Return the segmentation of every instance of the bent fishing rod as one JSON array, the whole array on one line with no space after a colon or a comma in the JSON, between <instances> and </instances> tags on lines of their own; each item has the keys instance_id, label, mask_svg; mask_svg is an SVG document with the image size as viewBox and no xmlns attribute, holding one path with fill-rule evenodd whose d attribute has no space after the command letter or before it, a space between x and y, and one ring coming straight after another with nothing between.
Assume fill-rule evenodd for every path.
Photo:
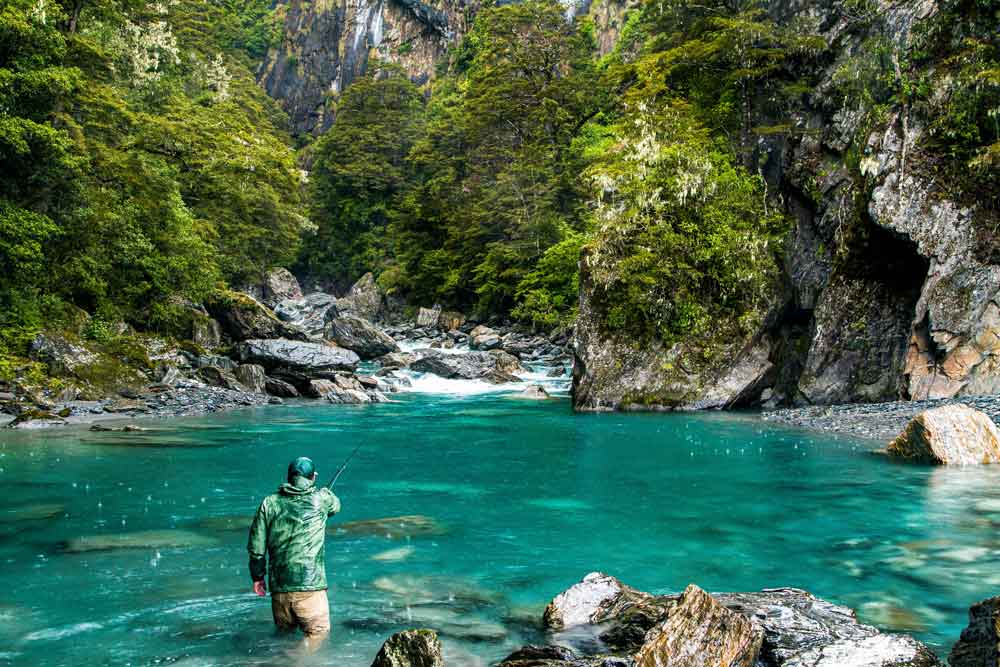
<instances>
[{"instance_id":1,"label":"bent fishing rod","mask_svg":"<svg viewBox=\"0 0 1000 667\"><path fill-rule=\"evenodd\" d=\"M364 445L364 441L360 442L345 460L331 480L326 486L326 488L331 489L337 481L348 465L353 458L362 447Z\"/></svg>"}]
</instances>

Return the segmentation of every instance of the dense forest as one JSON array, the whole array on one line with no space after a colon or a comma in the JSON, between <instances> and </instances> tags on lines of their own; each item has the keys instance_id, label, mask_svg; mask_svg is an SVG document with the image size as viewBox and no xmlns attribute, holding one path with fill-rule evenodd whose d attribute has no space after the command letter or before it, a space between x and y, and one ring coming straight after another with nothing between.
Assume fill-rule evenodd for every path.
<instances>
[{"instance_id":1,"label":"dense forest","mask_svg":"<svg viewBox=\"0 0 1000 667\"><path fill-rule=\"evenodd\" d=\"M252 283L271 267L289 267L309 284L341 291L370 270L385 291L414 306L438 303L472 313L509 317L544 330L573 324L581 253L588 257L606 329L669 341L731 327L749 331L758 324L779 276L790 221L779 192L768 191L757 146L761 138L809 132L794 125L793 111L815 101L816 74L833 61L816 24L779 22L756 1L646 2L628 14L615 50L599 58L592 23L586 15L571 21L556 0L485 6L431 81L418 87L395 64L377 61L337 99L334 125L321 136L290 136L281 108L256 85L253 71L275 34L276 9L258 0L178 0L149 4L127 0L5 0L0 17L0 354L8 376L38 329L71 327L88 313L82 336L107 341L126 329L184 336L186 306L221 288ZM869 128L894 104L922 110L935 121L925 148L936 156L932 167L954 191L997 211L1000 109L1000 56L995 38L997 7L991 0L951 0L921 31L917 49L900 55L889 37L871 38L822 94L865 113ZM855 28L878 36L879 15L866 0L850 0L840 9Z\"/></svg>"}]
</instances>

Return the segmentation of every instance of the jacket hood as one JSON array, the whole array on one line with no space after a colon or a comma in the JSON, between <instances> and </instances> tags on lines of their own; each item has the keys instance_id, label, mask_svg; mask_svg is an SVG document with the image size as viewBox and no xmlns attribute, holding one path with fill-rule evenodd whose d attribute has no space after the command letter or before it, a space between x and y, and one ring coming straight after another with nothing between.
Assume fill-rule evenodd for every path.
<instances>
[{"instance_id":1,"label":"jacket hood","mask_svg":"<svg viewBox=\"0 0 1000 667\"><path fill-rule=\"evenodd\" d=\"M290 483L286 482L279 487L279 492L288 495L303 495L311 493L315 491L315 480L297 476Z\"/></svg>"}]
</instances>

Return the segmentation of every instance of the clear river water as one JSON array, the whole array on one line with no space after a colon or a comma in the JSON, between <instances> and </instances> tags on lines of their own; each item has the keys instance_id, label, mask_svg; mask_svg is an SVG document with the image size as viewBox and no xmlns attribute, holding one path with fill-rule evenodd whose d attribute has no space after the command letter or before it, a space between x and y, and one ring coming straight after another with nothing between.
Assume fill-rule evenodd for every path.
<instances>
[{"instance_id":1,"label":"clear river water","mask_svg":"<svg viewBox=\"0 0 1000 667\"><path fill-rule=\"evenodd\" d=\"M869 453L878 444L779 427L742 414L572 414L566 396L535 403L471 386L459 394L416 392L397 395L398 402L364 407L292 403L205 417L142 422L151 430L139 433L99 433L77 428L0 435L0 664L64 665L251 664L323 663L349 667L369 666L383 639L399 629L424 626L440 629L450 666L490 665L524 642L541 640L537 623L545 602L592 570L609 572L644 591L675 592L692 582L715 591L795 586L858 609L861 618L887 629L911 632L944 654L965 624L968 605L1000 589L1000 468L938 469L893 464ZM359 441L366 443L337 486L344 507L326 544L334 632L328 644L312 658L300 658L296 641L273 635L268 602L250 594L245 549L247 524L260 499L277 488L289 459L307 454L319 462L324 480ZM402 515L422 517L374 527L348 523ZM76 537L112 536L104 551L100 542Z\"/></svg>"}]
</instances>

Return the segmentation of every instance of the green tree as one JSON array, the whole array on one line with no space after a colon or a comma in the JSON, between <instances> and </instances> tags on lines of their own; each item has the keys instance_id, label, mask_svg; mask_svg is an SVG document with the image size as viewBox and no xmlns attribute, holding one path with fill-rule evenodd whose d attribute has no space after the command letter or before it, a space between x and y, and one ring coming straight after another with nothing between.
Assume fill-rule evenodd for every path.
<instances>
[{"instance_id":1,"label":"green tree","mask_svg":"<svg viewBox=\"0 0 1000 667\"><path fill-rule=\"evenodd\" d=\"M386 239L387 227L411 179L406 157L420 131L423 97L404 72L395 65L371 62L367 74L353 83L345 92L338 107L335 121L330 129L316 144L311 182L312 211L318 229L306 241L299 263L300 270L313 279L343 287L351 283L367 271L381 272L391 251Z\"/></svg>"}]
</instances>

